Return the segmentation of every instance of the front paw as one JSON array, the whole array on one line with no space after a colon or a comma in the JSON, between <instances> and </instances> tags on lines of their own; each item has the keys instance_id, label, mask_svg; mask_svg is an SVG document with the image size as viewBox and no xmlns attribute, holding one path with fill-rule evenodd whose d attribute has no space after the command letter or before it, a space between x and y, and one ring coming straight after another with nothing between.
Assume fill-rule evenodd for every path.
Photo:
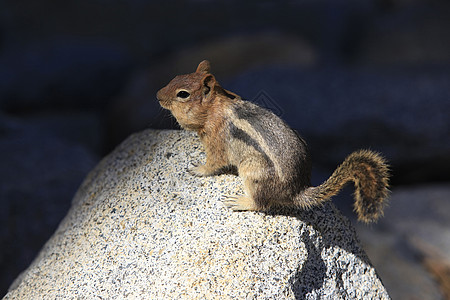
<instances>
[{"instance_id":1,"label":"front paw","mask_svg":"<svg viewBox=\"0 0 450 300\"><path fill-rule=\"evenodd\" d=\"M204 165L199 165L188 169L188 171L191 175L199 177L208 176L209 176L212 174L208 168Z\"/></svg>"}]
</instances>

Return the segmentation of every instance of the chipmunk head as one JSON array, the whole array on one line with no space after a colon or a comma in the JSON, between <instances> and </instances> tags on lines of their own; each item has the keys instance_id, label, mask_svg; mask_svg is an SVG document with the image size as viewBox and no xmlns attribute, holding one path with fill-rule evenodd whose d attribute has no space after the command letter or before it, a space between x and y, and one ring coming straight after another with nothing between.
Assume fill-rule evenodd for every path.
<instances>
[{"instance_id":1,"label":"chipmunk head","mask_svg":"<svg viewBox=\"0 0 450 300\"><path fill-rule=\"evenodd\" d=\"M158 91L157 98L163 108L169 109L182 127L186 129L196 130L203 126L207 113L207 111L214 99L215 87L219 86L214 77L210 72L210 63L204 59L198 66L196 72L184 75L177 76L165 87Z\"/></svg>"},{"instance_id":2,"label":"chipmunk head","mask_svg":"<svg viewBox=\"0 0 450 300\"><path fill-rule=\"evenodd\" d=\"M185 129L192 130L199 130L204 127L207 117L216 108L223 107L224 102L229 101L233 101L240 98L239 96L222 88L210 72L210 63L204 59L197 67L196 72L184 75L177 76L165 87L158 91L157 97L162 107L170 110L172 114L177 120L180 125Z\"/></svg>"}]
</instances>

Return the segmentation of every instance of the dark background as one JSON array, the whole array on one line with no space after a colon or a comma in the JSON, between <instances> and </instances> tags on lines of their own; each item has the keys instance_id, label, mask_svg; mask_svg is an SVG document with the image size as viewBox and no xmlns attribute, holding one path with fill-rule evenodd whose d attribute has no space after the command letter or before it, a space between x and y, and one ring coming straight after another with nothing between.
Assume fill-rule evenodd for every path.
<instances>
[{"instance_id":1,"label":"dark background","mask_svg":"<svg viewBox=\"0 0 450 300\"><path fill-rule=\"evenodd\" d=\"M175 122L157 103L154 93L178 73L193 72L202 59L210 59L213 72L224 87L273 110L301 133L309 143L315 167L314 184L320 183L349 152L362 147L380 151L392 162L393 188L449 183L450 178L450 5L448 1L403 0L243 1L219 1L69 0L65 1L3 0L0 4L0 211L0 297L4 294L14 278L27 267L69 209L72 196L88 171L129 134L147 128L176 128ZM350 197L342 197L340 207L352 219ZM391 295L397 294L389 286L396 286L385 282Z\"/></svg>"}]
</instances>

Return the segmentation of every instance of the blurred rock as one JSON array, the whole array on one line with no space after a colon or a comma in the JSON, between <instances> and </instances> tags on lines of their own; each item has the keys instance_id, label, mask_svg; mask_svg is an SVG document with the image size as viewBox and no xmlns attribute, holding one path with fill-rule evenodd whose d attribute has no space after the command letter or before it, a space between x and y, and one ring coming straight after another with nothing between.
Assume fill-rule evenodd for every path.
<instances>
[{"instance_id":1,"label":"blurred rock","mask_svg":"<svg viewBox=\"0 0 450 300\"><path fill-rule=\"evenodd\" d=\"M19 3L15 1L0 1L0 15L3 19L0 25L3 29L5 43L19 45L28 40L37 41L66 37L88 37L94 39L105 39L125 46L131 55L137 62L147 64L169 53L174 53L202 42L238 34L249 34L264 31L288 32L295 35L305 37L319 49L322 56L331 56L325 61L340 60L340 48L345 44L352 41L349 36L362 31L374 7L373 1L341 1L331 0L315 1L271 2L251 1L245 2L237 0L221 1L200 1L194 0L169 2L161 0L146 1L138 0L123 1L115 0L109 1L107 7L103 0L67 0L57 6L50 0L41 0L38 4L32 0L23 0Z\"/></svg>"},{"instance_id":2,"label":"blurred rock","mask_svg":"<svg viewBox=\"0 0 450 300\"><path fill-rule=\"evenodd\" d=\"M440 290L439 284L435 281L431 273L427 272L425 267L415 255L413 251L404 245L404 239L395 233L392 233L390 229L378 230L371 228L358 228L357 231L362 244L370 259L377 269L377 271L392 299L410 299L433 300L444 300L443 294Z\"/></svg>"},{"instance_id":3,"label":"blurred rock","mask_svg":"<svg viewBox=\"0 0 450 300\"><path fill-rule=\"evenodd\" d=\"M317 57L316 52L312 45L301 37L279 32L269 32L271 31L244 35L219 36L205 43L201 43L193 47L181 49L160 63L157 70L159 75L171 76L193 72L199 62L205 59L209 60L216 70L215 75L220 78L227 78L235 76L244 71L252 68L276 64L277 65L302 66L314 66L317 62ZM172 77L161 78L161 82L172 79Z\"/></svg>"},{"instance_id":4,"label":"blurred rock","mask_svg":"<svg viewBox=\"0 0 450 300\"><path fill-rule=\"evenodd\" d=\"M450 185L435 185L398 188L394 189L390 198L390 203L385 212L385 216L370 228L355 223L358 234L371 260L376 267L386 287L393 299L446 299L442 292L449 286L450 278L445 272L440 273L436 266L437 261L442 268L450 267L450 201ZM440 274L439 278L434 276Z\"/></svg>"},{"instance_id":5,"label":"blurred rock","mask_svg":"<svg viewBox=\"0 0 450 300\"><path fill-rule=\"evenodd\" d=\"M446 299L450 299L450 261L448 253L443 252L442 250L433 245L433 246L429 244L422 240L416 238L412 241L416 249L420 252L422 264L424 265L427 270L433 277L439 286Z\"/></svg>"},{"instance_id":6,"label":"blurred rock","mask_svg":"<svg viewBox=\"0 0 450 300\"><path fill-rule=\"evenodd\" d=\"M450 64L450 4L446 1L411 1L407 4L400 1L395 0L383 2L393 2L389 8L371 19L367 26L367 31L361 37L359 48L355 55L354 62L359 64L378 65L429 65Z\"/></svg>"},{"instance_id":7,"label":"blurred rock","mask_svg":"<svg viewBox=\"0 0 450 300\"><path fill-rule=\"evenodd\" d=\"M5 299L26 299L80 297L87 298L199 299L212 298L317 299L321 298L340 299L389 299L387 292L359 246L349 222L340 215L330 203L311 211L295 210L265 214L254 212L234 212L224 206L219 199L225 194L242 193L242 185L238 176L226 175L199 178L189 175L186 167L205 158L198 137L191 132L148 130L131 136L106 158L88 175L74 198L72 208L55 233L29 268L15 281Z\"/></svg>"},{"instance_id":8,"label":"blurred rock","mask_svg":"<svg viewBox=\"0 0 450 300\"><path fill-rule=\"evenodd\" d=\"M0 178L0 236L0 270L0 297L4 294L14 278L30 263L44 243L54 231L70 206L70 201L85 175L94 165L99 158L85 147L68 139L42 129L49 124L44 124L38 120L25 121L8 117L0 114L0 163L1 167ZM59 126L55 124L55 130L63 130L61 122Z\"/></svg>"},{"instance_id":9,"label":"blurred rock","mask_svg":"<svg viewBox=\"0 0 450 300\"><path fill-rule=\"evenodd\" d=\"M0 56L0 109L5 111L20 112L43 109L73 109L78 110L83 109L98 110L104 107L110 98L119 92L125 80L130 63L129 59L121 47L106 42L96 41L92 42L80 39L61 39L59 40L41 41L29 44L24 47L9 49Z\"/></svg>"},{"instance_id":10,"label":"blurred rock","mask_svg":"<svg viewBox=\"0 0 450 300\"><path fill-rule=\"evenodd\" d=\"M43 111L20 115L20 121L27 126L27 132L29 135L34 134L39 135L46 134L73 144L79 145L84 147L88 150L98 155L102 154L104 150L105 132L101 114L93 112L56 111Z\"/></svg>"},{"instance_id":11,"label":"blurred rock","mask_svg":"<svg viewBox=\"0 0 450 300\"><path fill-rule=\"evenodd\" d=\"M252 68L270 65L309 66L316 64L316 53L310 44L297 36L269 32L257 34L222 37L197 46L183 49L157 63L153 64L151 68L137 72L133 75L123 93L114 100L108 111L108 121L109 143L112 147L133 132L149 127L156 128L177 128L176 124L167 111L162 110L156 99L156 92L170 81L176 75L194 72L199 62L205 59L211 60L216 77L224 79L232 77Z\"/></svg>"}]
</instances>

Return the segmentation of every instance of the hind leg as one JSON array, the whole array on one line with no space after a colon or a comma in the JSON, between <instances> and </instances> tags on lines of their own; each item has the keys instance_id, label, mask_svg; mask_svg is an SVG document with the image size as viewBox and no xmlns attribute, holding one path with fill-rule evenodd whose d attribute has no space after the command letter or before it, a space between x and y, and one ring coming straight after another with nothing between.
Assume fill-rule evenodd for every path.
<instances>
[{"instance_id":1,"label":"hind leg","mask_svg":"<svg viewBox=\"0 0 450 300\"><path fill-rule=\"evenodd\" d=\"M251 183L249 179L245 179L244 182L244 188L245 194L243 195L230 196L226 196L223 201L226 206L234 211L256 211L260 210L260 209L254 199L254 191L255 187Z\"/></svg>"},{"instance_id":2,"label":"hind leg","mask_svg":"<svg viewBox=\"0 0 450 300\"><path fill-rule=\"evenodd\" d=\"M226 196L226 197L223 201L223 202L227 207L232 209L234 211L255 211L259 210L255 202L251 197L247 196Z\"/></svg>"},{"instance_id":3,"label":"hind leg","mask_svg":"<svg viewBox=\"0 0 450 300\"><path fill-rule=\"evenodd\" d=\"M260 167L259 168L251 167L251 165L261 166L260 164L256 164L250 163L248 167L241 165L239 169L239 176L243 179L244 189L245 194L236 196L226 196L223 201L226 206L230 208L234 211L258 211L263 209L261 195L264 188L267 188L266 181L267 183L267 171Z\"/></svg>"}]
</instances>

